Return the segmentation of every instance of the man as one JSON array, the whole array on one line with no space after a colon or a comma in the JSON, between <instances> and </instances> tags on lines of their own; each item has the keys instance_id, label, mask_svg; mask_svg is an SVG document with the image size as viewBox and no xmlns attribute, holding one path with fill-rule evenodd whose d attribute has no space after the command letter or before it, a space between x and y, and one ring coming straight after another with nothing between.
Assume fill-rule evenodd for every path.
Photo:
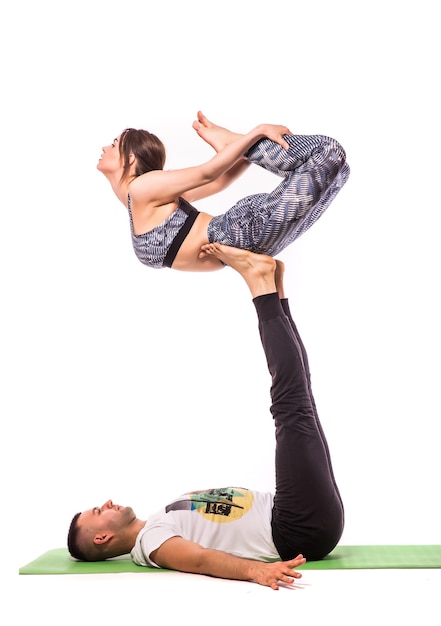
<instances>
[{"instance_id":1,"label":"man","mask_svg":"<svg viewBox=\"0 0 441 626\"><path fill-rule=\"evenodd\" d=\"M91 561L102 560L131 552L132 559L138 564L232 579L253 581L277 590L280 582L291 583L302 575L294 570L308 560L320 560L335 547L342 534L344 522L343 506L333 473L328 447L317 413L311 389L307 355L291 315L283 286L284 265L270 257L214 243L203 247L205 253L214 256L240 273L250 289L258 317L260 335L272 379L271 394L271 410L275 423L276 447L276 495L231 487L184 494L145 521L138 519L131 508L118 506L109 501L102 506L77 514L72 521L68 538L68 547L73 557Z\"/></svg>"}]
</instances>

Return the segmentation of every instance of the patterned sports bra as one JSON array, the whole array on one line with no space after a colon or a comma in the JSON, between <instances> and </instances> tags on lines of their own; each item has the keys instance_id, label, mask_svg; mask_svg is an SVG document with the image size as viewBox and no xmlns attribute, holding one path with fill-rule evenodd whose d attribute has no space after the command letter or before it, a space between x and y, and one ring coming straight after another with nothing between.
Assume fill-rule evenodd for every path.
<instances>
[{"instance_id":1,"label":"patterned sports bra","mask_svg":"<svg viewBox=\"0 0 441 626\"><path fill-rule=\"evenodd\" d=\"M168 218L148 232L138 235L134 234L133 222L131 210L131 199L129 193L128 198L128 209L129 213L132 242L133 247L138 260L149 267L159 269L165 267L171 267L174 260L181 246L199 213L200 212L187 202L184 198L180 197L178 207Z\"/></svg>"}]
</instances>

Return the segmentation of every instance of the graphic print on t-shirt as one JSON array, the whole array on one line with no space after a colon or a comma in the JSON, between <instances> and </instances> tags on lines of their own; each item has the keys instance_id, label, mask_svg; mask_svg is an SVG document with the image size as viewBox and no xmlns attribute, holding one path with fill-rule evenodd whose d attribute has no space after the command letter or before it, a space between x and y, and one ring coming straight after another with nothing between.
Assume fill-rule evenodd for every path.
<instances>
[{"instance_id":1,"label":"graphic print on t-shirt","mask_svg":"<svg viewBox=\"0 0 441 626\"><path fill-rule=\"evenodd\" d=\"M220 523L233 521L239 519L249 511L253 503L254 498L253 493L246 489L240 488L227 487L227 488L212 489L204 491L193 491L167 506L166 513L171 511L182 510L194 511L198 513L207 520Z\"/></svg>"}]
</instances>

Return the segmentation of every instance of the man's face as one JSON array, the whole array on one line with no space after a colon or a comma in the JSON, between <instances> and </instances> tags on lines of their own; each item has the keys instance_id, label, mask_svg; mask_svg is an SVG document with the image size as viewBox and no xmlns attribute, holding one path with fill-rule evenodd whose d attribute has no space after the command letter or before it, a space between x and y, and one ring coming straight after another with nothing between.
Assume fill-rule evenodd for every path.
<instances>
[{"instance_id":1,"label":"man's face","mask_svg":"<svg viewBox=\"0 0 441 626\"><path fill-rule=\"evenodd\" d=\"M98 533L102 531L111 531L115 533L128 527L136 518L134 511L131 507L125 507L114 504L111 500L107 500L101 507L96 507L82 512L78 519L78 526L81 528L87 528L88 532Z\"/></svg>"}]
</instances>

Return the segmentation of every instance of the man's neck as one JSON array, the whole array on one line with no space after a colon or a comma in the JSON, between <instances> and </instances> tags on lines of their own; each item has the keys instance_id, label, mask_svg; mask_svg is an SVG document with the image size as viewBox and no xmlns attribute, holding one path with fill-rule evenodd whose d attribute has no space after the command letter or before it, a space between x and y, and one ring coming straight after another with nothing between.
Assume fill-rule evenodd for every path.
<instances>
[{"instance_id":1,"label":"man's neck","mask_svg":"<svg viewBox=\"0 0 441 626\"><path fill-rule=\"evenodd\" d=\"M133 548L136 542L136 539L139 533L144 527L146 523L146 520L141 520L137 518L133 521L133 523L131 527L131 532L132 546L131 550Z\"/></svg>"}]
</instances>

